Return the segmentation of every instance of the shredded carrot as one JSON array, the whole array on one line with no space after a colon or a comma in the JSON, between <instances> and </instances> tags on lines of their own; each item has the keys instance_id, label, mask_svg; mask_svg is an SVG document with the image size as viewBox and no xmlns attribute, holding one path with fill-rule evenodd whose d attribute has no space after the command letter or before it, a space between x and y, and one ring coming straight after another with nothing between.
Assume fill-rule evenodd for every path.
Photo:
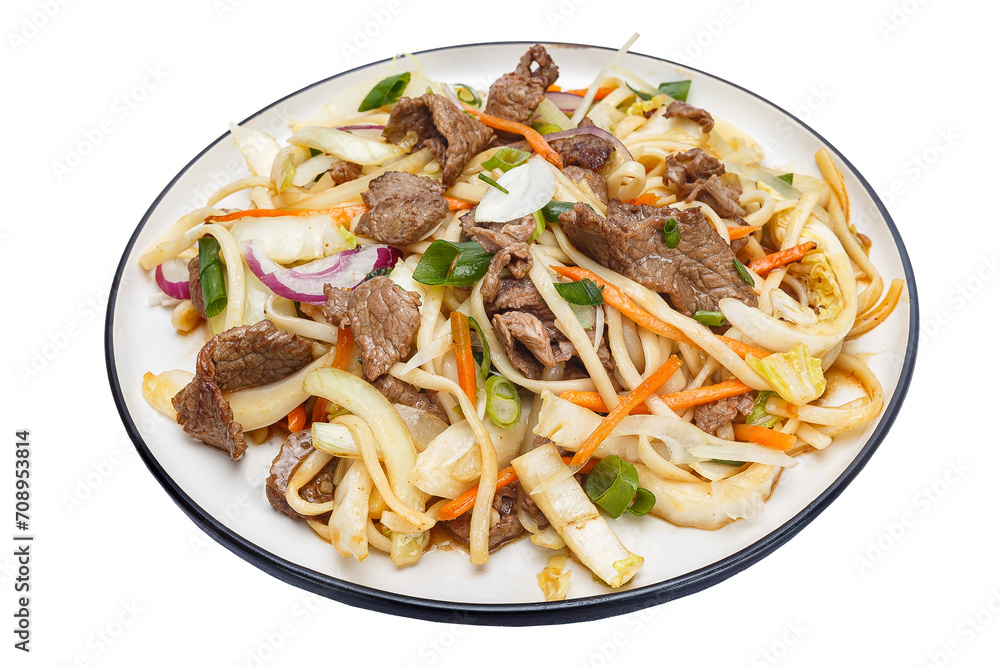
<instances>
[{"instance_id":1,"label":"shredded carrot","mask_svg":"<svg viewBox=\"0 0 1000 667\"><path fill-rule=\"evenodd\" d=\"M300 431L306 426L306 415L304 407L300 404L288 414L287 419L289 431L293 433Z\"/></svg>"},{"instance_id":2,"label":"shredded carrot","mask_svg":"<svg viewBox=\"0 0 1000 667\"><path fill-rule=\"evenodd\" d=\"M593 99L597 101L601 100L616 89L612 87L599 87ZM582 97L585 96L588 89L570 89L562 92L564 92Z\"/></svg>"},{"instance_id":3,"label":"shredded carrot","mask_svg":"<svg viewBox=\"0 0 1000 667\"><path fill-rule=\"evenodd\" d=\"M438 516L438 521L445 521L452 520L460 516L473 507L478 493L478 485L470 488L454 499L443 505L439 511ZM511 484L518 479L513 467L507 467L499 472L496 488L498 489ZM592 459L577 472L587 474L598 461L598 459ZM566 456L561 459L568 465L571 461L571 457Z\"/></svg>"},{"instance_id":4,"label":"shredded carrot","mask_svg":"<svg viewBox=\"0 0 1000 667\"><path fill-rule=\"evenodd\" d=\"M368 210L368 206L361 205L349 205L331 208L311 210L307 209L296 210L274 209L252 209L234 212L218 216L208 216L205 221L209 223L214 222L218 223L232 221L244 217L286 217L290 216L303 217L319 214L329 214L339 221L349 221L354 217L362 214Z\"/></svg>"},{"instance_id":5,"label":"shredded carrot","mask_svg":"<svg viewBox=\"0 0 1000 667\"><path fill-rule=\"evenodd\" d=\"M524 136L533 149L541 156L559 169L563 169L563 162L562 158L537 131L526 125L492 116L465 105L467 111L476 117L486 125L492 128L501 130Z\"/></svg>"},{"instance_id":6,"label":"shredded carrot","mask_svg":"<svg viewBox=\"0 0 1000 667\"><path fill-rule=\"evenodd\" d=\"M738 380L727 380L714 385L661 395L659 396L671 409L682 410L698 405L734 396L738 396L752 390L752 388ZM595 412L609 413L610 412L597 391L565 391L560 394L560 398ZM649 414L649 409L643 404L637 404L628 414Z\"/></svg>"},{"instance_id":7,"label":"shredded carrot","mask_svg":"<svg viewBox=\"0 0 1000 667\"><path fill-rule=\"evenodd\" d=\"M445 198L449 205L449 210L454 211L467 209L473 207L474 203L465 201L451 197L445 195Z\"/></svg>"},{"instance_id":8,"label":"shredded carrot","mask_svg":"<svg viewBox=\"0 0 1000 667\"><path fill-rule=\"evenodd\" d=\"M334 358L333 367L341 370L345 370L350 358L351 349L353 345L353 334L348 327L339 329Z\"/></svg>"},{"instance_id":9,"label":"shredded carrot","mask_svg":"<svg viewBox=\"0 0 1000 667\"><path fill-rule=\"evenodd\" d=\"M679 342L695 345L685 334L675 327L662 321L641 308L632 300L614 286L608 283L595 273L579 267L550 266L553 270L563 276L576 280L588 278L600 287L604 287L602 294L604 301L637 324L658 334ZM722 335L715 335L719 340L742 358L748 355L760 358L768 356L770 352Z\"/></svg>"},{"instance_id":10,"label":"shredded carrot","mask_svg":"<svg viewBox=\"0 0 1000 667\"><path fill-rule=\"evenodd\" d=\"M752 261L748 266L750 270L760 275L764 275L770 271L800 260L810 251L817 247L815 242L808 242L770 254Z\"/></svg>"},{"instance_id":11,"label":"shredded carrot","mask_svg":"<svg viewBox=\"0 0 1000 667\"><path fill-rule=\"evenodd\" d=\"M787 451L793 447L797 440L796 436L760 426L746 424L732 423L734 435L737 440L752 442L781 451Z\"/></svg>"},{"instance_id":12,"label":"shredded carrot","mask_svg":"<svg viewBox=\"0 0 1000 667\"><path fill-rule=\"evenodd\" d=\"M317 397L317 399L313 406L311 422L328 422L328 410L329 400L322 397Z\"/></svg>"},{"instance_id":13,"label":"shredded carrot","mask_svg":"<svg viewBox=\"0 0 1000 667\"><path fill-rule=\"evenodd\" d=\"M632 200L624 202L633 205L654 205L658 201L658 197L652 193L646 193Z\"/></svg>"},{"instance_id":14,"label":"shredded carrot","mask_svg":"<svg viewBox=\"0 0 1000 667\"><path fill-rule=\"evenodd\" d=\"M740 226L728 227L729 240L736 240L754 233L760 230L761 226L744 225Z\"/></svg>"},{"instance_id":15,"label":"shredded carrot","mask_svg":"<svg viewBox=\"0 0 1000 667\"><path fill-rule=\"evenodd\" d=\"M548 92L561 92L562 90L561 86L554 84L549 86L546 90Z\"/></svg>"},{"instance_id":16,"label":"shredded carrot","mask_svg":"<svg viewBox=\"0 0 1000 667\"><path fill-rule=\"evenodd\" d=\"M607 416L587 439L573 457L571 463L575 466L579 466L587 462L594 452L620 421L635 407L640 404L674 374L683 363L676 355L672 355L662 366L652 373L640 384L619 402L618 406L611 410Z\"/></svg>"},{"instance_id":17,"label":"shredded carrot","mask_svg":"<svg viewBox=\"0 0 1000 667\"><path fill-rule=\"evenodd\" d=\"M459 384L471 401L475 406L477 390L475 361L472 352L468 318L460 312L454 311L450 315L451 327L451 341L456 356Z\"/></svg>"},{"instance_id":18,"label":"shredded carrot","mask_svg":"<svg viewBox=\"0 0 1000 667\"><path fill-rule=\"evenodd\" d=\"M252 209L232 212L227 214L215 216L208 216L204 221L208 223L221 223L228 222L245 217L306 217L318 214L329 214L339 222L347 224L355 217L369 211L369 206L362 204L356 204L322 209ZM450 211L464 210L473 207L474 203L451 197L445 196Z\"/></svg>"}]
</instances>

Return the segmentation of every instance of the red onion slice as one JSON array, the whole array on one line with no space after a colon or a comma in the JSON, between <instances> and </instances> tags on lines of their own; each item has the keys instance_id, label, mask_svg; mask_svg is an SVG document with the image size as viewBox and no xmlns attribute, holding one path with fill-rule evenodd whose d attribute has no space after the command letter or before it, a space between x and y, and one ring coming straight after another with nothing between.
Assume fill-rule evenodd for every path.
<instances>
[{"instance_id":1,"label":"red onion slice","mask_svg":"<svg viewBox=\"0 0 1000 667\"><path fill-rule=\"evenodd\" d=\"M166 295L176 299L190 299L190 287L187 263L179 260L171 260L157 266L154 273L156 283Z\"/></svg>"},{"instance_id":2,"label":"red onion slice","mask_svg":"<svg viewBox=\"0 0 1000 667\"><path fill-rule=\"evenodd\" d=\"M382 268L393 268L402 255L401 251L386 245L367 244L290 269L283 268L268 257L261 242L255 239L241 244L240 250L248 266L257 278L277 295L291 300L314 304L325 304L327 300L323 290L324 284L329 284L335 287L352 288L360 284L371 271Z\"/></svg>"},{"instance_id":3,"label":"red onion slice","mask_svg":"<svg viewBox=\"0 0 1000 667\"><path fill-rule=\"evenodd\" d=\"M550 142L554 140L572 137L581 134L590 134L606 140L613 144L619 155L627 161L633 160L631 154L622 142L609 132L596 126L584 126L544 135L545 140Z\"/></svg>"},{"instance_id":4,"label":"red onion slice","mask_svg":"<svg viewBox=\"0 0 1000 667\"><path fill-rule=\"evenodd\" d=\"M343 131L358 130L384 130L386 125L368 124L358 124L357 125L353 125L341 126L335 128Z\"/></svg>"},{"instance_id":5,"label":"red onion slice","mask_svg":"<svg viewBox=\"0 0 1000 667\"><path fill-rule=\"evenodd\" d=\"M583 99L583 97L570 93L555 91L548 91L543 95L548 99L554 103L562 112L571 114L578 108Z\"/></svg>"}]
</instances>

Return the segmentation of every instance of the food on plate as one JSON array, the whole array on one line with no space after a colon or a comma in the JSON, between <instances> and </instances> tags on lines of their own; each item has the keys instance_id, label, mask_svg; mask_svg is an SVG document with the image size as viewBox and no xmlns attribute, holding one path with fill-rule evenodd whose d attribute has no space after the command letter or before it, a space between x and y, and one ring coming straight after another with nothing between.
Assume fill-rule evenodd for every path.
<instances>
[{"instance_id":1,"label":"food on plate","mask_svg":"<svg viewBox=\"0 0 1000 667\"><path fill-rule=\"evenodd\" d=\"M230 126L249 173L173 224L140 258L172 312L178 335L206 336L192 367L145 375L143 396L193 438L239 461L248 449L269 441L277 448L265 495L277 512L304 522L342 556L364 560L374 549L402 567L424 558L436 530L467 546L471 564L485 564L494 550L517 540L573 558L614 589L639 576L644 561L615 533L618 522L662 520L707 531L759 517L782 472L811 452L835 445L836 435L876 419L884 406L880 381L844 344L884 322L901 298L902 281L886 284L868 256L870 241L850 225L850 204L843 178L825 148L816 153L816 175L768 167L760 144L724 119L727 109L700 108L696 81L667 81L655 86L616 64L622 49L594 79L560 85L557 58L537 44L486 90L430 79L415 59L396 62L396 73L346 90L310 119L291 122L286 143L252 127ZM558 557L538 578L547 599L563 599L570 583Z\"/></svg>"}]
</instances>

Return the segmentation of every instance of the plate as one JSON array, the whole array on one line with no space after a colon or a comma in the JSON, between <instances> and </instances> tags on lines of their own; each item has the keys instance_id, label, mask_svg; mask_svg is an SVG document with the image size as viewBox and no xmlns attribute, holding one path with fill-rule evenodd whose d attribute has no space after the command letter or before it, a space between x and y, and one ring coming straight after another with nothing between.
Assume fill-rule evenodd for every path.
<instances>
[{"instance_id":1,"label":"plate","mask_svg":"<svg viewBox=\"0 0 1000 667\"><path fill-rule=\"evenodd\" d=\"M148 299L157 289L138 264L138 255L181 215L202 205L207 195L223 184L248 175L232 138L226 133L201 152L167 185L145 214L127 244L113 282L107 313L105 340L109 380L124 426L155 479L200 528L245 560L286 582L341 602L389 613L438 621L516 625L575 622L629 612L702 590L743 570L784 544L829 505L861 470L890 429L912 376L917 344L917 297L912 269L898 231L870 186L845 158L814 131L778 107L747 90L706 73L653 57L629 52L620 63L650 82L692 78L691 102L742 128L768 149L767 163L818 174L812 156L821 146L830 149L844 174L852 204L852 222L873 240L872 258L886 279L905 278L906 288L899 306L889 320L857 343L885 389L886 405L879 420L839 437L834 446L799 458L799 466L783 475L761 517L753 522L739 521L715 532L677 527L657 519L622 518L614 526L625 545L646 558L643 570L627 586L613 592L593 580L582 566L574 565L569 600L545 603L535 580L548 555L525 540L500 549L483 567L472 567L463 551L440 549L427 553L416 566L398 569L379 553L360 563L340 557L302 522L294 522L270 508L262 488L276 446L251 447L239 465L184 435L181 428L155 412L140 395L142 374L177 368L191 369L201 341L177 335L169 323L170 309L149 306ZM511 70L530 43L484 43L437 49L416 54L431 79L468 84L485 90L496 77ZM284 139L288 137L287 119L305 120L345 88L405 68L401 59L366 65L316 83L279 100L242 123ZM560 84L585 88L614 52L605 48L555 43L546 45L560 69Z\"/></svg>"}]
</instances>

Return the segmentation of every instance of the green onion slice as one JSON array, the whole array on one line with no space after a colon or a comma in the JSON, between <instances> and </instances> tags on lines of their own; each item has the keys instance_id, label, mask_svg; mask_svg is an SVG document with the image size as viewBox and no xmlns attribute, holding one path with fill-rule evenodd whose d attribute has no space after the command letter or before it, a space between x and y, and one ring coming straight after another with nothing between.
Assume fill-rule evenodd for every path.
<instances>
[{"instance_id":1,"label":"green onion slice","mask_svg":"<svg viewBox=\"0 0 1000 667\"><path fill-rule=\"evenodd\" d=\"M485 380L489 375L491 365L490 346L480 326L474 317L470 316L468 318L470 324L470 328L474 329L478 335L483 349L481 360L477 360L480 365L479 375Z\"/></svg>"},{"instance_id":2,"label":"green onion slice","mask_svg":"<svg viewBox=\"0 0 1000 667\"><path fill-rule=\"evenodd\" d=\"M498 375L493 375L485 383L486 401L486 415L493 423L503 428L510 428L519 422L521 411L520 397L516 387L508 378Z\"/></svg>"},{"instance_id":3,"label":"green onion slice","mask_svg":"<svg viewBox=\"0 0 1000 667\"><path fill-rule=\"evenodd\" d=\"M615 518L619 517L629 506L635 497L638 489L638 475L634 466L616 455L612 455L602 459L585 478L583 487L589 498Z\"/></svg>"},{"instance_id":4,"label":"green onion slice","mask_svg":"<svg viewBox=\"0 0 1000 667\"><path fill-rule=\"evenodd\" d=\"M626 83L626 86L640 99L644 101L651 100L653 96L650 94L641 91L637 89Z\"/></svg>"},{"instance_id":5,"label":"green onion slice","mask_svg":"<svg viewBox=\"0 0 1000 667\"><path fill-rule=\"evenodd\" d=\"M505 194L509 194L509 191L505 188L497 183L495 180L488 176L484 173L480 173L478 176L479 179L485 182L491 186L499 190Z\"/></svg>"},{"instance_id":6,"label":"green onion slice","mask_svg":"<svg viewBox=\"0 0 1000 667\"><path fill-rule=\"evenodd\" d=\"M678 245L681 237L677 222L675 218L669 218L666 223L663 230L665 244L670 248L676 248Z\"/></svg>"},{"instance_id":7,"label":"green onion slice","mask_svg":"<svg viewBox=\"0 0 1000 667\"><path fill-rule=\"evenodd\" d=\"M365 111L378 108L398 101L411 80L411 72L404 72L400 74L390 76L377 83L360 104L358 111Z\"/></svg>"},{"instance_id":8,"label":"green onion slice","mask_svg":"<svg viewBox=\"0 0 1000 667\"><path fill-rule=\"evenodd\" d=\"M643 516L649 513L655 503L655 497L653 493L647 489L639 487L632 503L627 509L628 512L636 516Z\"/></svg>"},{"instance_id":9,"label":"green onion slice","mask_svg":"<svg viewBox=\"0 0 1000 667\"><path fill-rule=\"evenodd\" d=\"M536 225L535 230L529 240L533 241L538 239L544 232L546 227L546 221L540 209L532 214L535 220Z\"/></svg>"},{"instance_id":10,"label":"green onion slice","mask_svg":"<svg viewBox=\"0 0 1000 667\"><path fill-rule=\"evenodd\" d=\"M198 240L199 256L199 271L206 316L210 318L216 316L225 309L228 303L220 253L220 244L213 236L204 236Z\"/></svg>"},{"instance_id":11,"label":"green onion slice","mask_svg":"<svg viewBox=\"0 0 1000 667\"><path fill-rule=\"evenodd\" d=\"M567 202L552 200L541 209L543 215L548 222L553 223L558 223L560 214L568 210L572 210L574 206L575 202ZM583 204L587 207L593 209L589 204Z\"/></svg>"},{"instance_id":12,"label":"green onion slice","mask_svg":"<svg viewBox=\"0 0 1000 667\"><path fill-rule=\"evenodd\" d=\"M709 459L710 462L727 465L736 466L741 466L745 465L745 462L739 461L726 460L718 459Z\"/></svg>"},{"instance_id":13,"label":"green onion slice","mask_svg":"<svg viewBox=\"0 0 1000 667\"><path fill-rule=\"evenodd\" d=\"M754 286L755 282L753 277L746 266L738 259L734 259L733 264L743 281L752 287Z\"/></svg>"},{"instance_id":14,"label":"green onion slice","mask_svg":"<svg viewBox=\"0 0 1000 667\"><path fill-rule=\"evenodd\" d=\"M570 304L577 306L596 306L603 305L604 302L602 293L605 286L598 287L589 277L578 281L564 283L556 282L554 284L555 289L562 297L566 301Z\"/></svg>"},{"instance_id":15,"label":"green onion slice","mask_svg":"<svg viewBox=\"0 0 1000 667\"><path fill-rule=\"evenodd\" d=\"M529 158L531 154L527 152L508 147L503 147L496 152L489 160L483 162L482 167L487 170L491 171L498 168L505 172L515 167L525 163Z\"/></svg>"},{"instance_id":16,"label":"green onion slice","mask_svg":"<svg viewBox=\"0 0 1000 667\"><path fill-rule=\"evenodd\" d=\"M777 178L781 180L790 185L794 184L793 183L794 177L794 173L785 173L787 174L778 175Z\"/></svg>"},{"instance_id":17,"label":"green onion slice","mask_svg":"<svg viewBox=\"0 0 1000 667\"><path fill-rule=\"evenodd\" d=\"M428 248L422 256L413 274L414 281L427 285L440 285L456 287L470 287L485 275L493 255L485 252L478 242L453 242L442 240L436 240Z\"/></svg>"},{"instance_id":18,"label":"green onion slice","mask_svg":"<svg viewBox=\"0 0 1000 667\"><path fill-rule=\"evenodd\" d=\"M468 85L460 83L455 84L456 89L456 95L461 102L478 107L481 103L481 99L476 91Z\"/></svg>"},{"instance_id":19,"label":"green onion slice","mask_svg":"<svg viewBox=\"0 0 1000 667\"><path fill-rule=\"evenodd\" d=\"M380 276L387 276L391 273L393 269L389 267L381 267L373 270L366 275L364 282Z\"/></svg>"},{"instance_id":20,"label":"green onion slice","mask_svg":"<svg viewBox=\"0 0 1000 667\"><path fill-rule=\"evenodd\" d=\"M729 323L721 311L715 311L697 310L694 315L694 319L707 326L721 326Z\"/></svg>"},{"instance_id":21,"label":"green onion slice","mask_svg":"<svg viewBox=\"0 0 1000 667\"><path fill-rule=\"evenodd\" d=\"M662 93L676 100L682 101L686 101L691 84L691 80L682 80L684 81L666 82L662 83L658 86L658 90Z\"/></svg>"},{"instance_id":22,"label":"green onion slice","mask_svg":"<svg viewBox=\"0 0 1000 667\"><path fill-rule=\"evenodd\" d=\"M778 418L766 412L766 407L768 400L772 397L777 397L778 393L771 391L759 391L755 400L754 405L750 412L746 416L745 420L747 424L768 428L772 428L776 423Z\"/></svg>"},{"instance_id":23,"label":"green onion slice","mask_svg":"<svg viewBox=\"0 0 1000 667\"><path fill-rule=\"evenodd\" d=\"M552 123L537 122L532 124L532 128L538 132L543 135L562 131L562 128Z\"/></svg>"}]
</instances>

